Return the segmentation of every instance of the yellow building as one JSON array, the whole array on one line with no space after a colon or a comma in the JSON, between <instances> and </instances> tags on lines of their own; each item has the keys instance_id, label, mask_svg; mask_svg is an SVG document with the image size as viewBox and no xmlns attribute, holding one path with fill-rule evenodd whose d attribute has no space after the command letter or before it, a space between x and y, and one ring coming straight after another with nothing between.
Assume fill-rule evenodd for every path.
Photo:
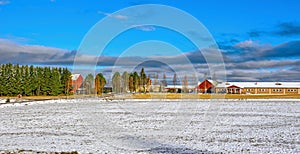
<instances>
[{"instance_id":1,"label":"yellow building","mask_svg":"<svg viewBox=\"0 0 300 154\"><path fill-rule=\"evenodd\" d=\"M300 94L300 82L219 82L216 86L215 84L216 92L218 93L225 92L231 94L282 94L280 95L289 94Z\"/></svg>"}]
</instances>

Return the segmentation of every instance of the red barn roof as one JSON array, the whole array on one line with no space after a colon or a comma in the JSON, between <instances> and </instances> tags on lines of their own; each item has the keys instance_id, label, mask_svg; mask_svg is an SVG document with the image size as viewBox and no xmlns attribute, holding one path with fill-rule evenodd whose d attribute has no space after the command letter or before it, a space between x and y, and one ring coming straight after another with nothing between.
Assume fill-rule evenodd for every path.
<instances>
[{"instance_id":1,"label":"red barn roof","mask_svg":"<svg viewBox=\"0 0 300 154\"><path fill-rule=\"evenodd\" d=\"M233 89L240 89L240 87L233 85L230 86L226 88Z\"/></svg>"},{"instance_id":2,"label":"red barn roof","mask_svg":"<svg viewBox=\"0 0 300 154\"><path fill-rule=\"evenodd\" d=\"M197 88L200 89L204 89L202 90L212 88L213 85L209 80L205 80L199 84Z\"/></svg>"}]
</instances>

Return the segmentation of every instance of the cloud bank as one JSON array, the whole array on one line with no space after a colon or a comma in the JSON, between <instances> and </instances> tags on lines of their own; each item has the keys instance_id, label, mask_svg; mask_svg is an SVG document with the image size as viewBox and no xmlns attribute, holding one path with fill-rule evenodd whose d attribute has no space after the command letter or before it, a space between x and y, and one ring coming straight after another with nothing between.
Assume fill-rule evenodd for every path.
<instances>
[{"instance_id":1,"label":"cloud bank","mask_svg":"<svg viewBox=\"0 0 300 154\"><path fill-rule=\"evenodd\" d=\"M173 71L169 68L164 65L159 63L172 64L172 69L178 70L185 73L189 71L187 62L181 63L185 57L194 67L198 73L198 77L202 78L204 74L208 73L208 66L205 59L201 53L201 51L193 51L184 53L179 55L165 56L133 57L93 56L87 55L76 55L77 54L76 50L70 51L62 49L44 46L32 45L21 45L5 39L0 39L0 62L3 64L8 63L29 64L38 65L67 66L71 67L73 64L75 55L79 58L79 62L83 64L89 64L92 62L96 62L98 66L102 67L100 71L110 73L114 67L120 68L120 72L127 69L125 67L136 67L135 65L140 62L144 63L139 65L145 67L148 72L156 73L154 72ZM258 42L251 40L241 41L225 49L221 49L224 59L227 75L227 79L231 81L300 81L300 41L291 41L274 46L266 44L259 44Z\"/></svg>"},{"instance_id":2,"label":"cloud bank","mask_svg":"<svg viewBox=\"0 0 300 154\"><path fill-rule=\"evenodd\" d=\"M274 30L258 30L260 29L253 30L249 32L248 33L249 36L254 38L263 36L264 35L276 36L285 37L300 36L300 23L298 22L281 22L277 24L273 27L268 28Z\"/></svg>"}]
</instances>

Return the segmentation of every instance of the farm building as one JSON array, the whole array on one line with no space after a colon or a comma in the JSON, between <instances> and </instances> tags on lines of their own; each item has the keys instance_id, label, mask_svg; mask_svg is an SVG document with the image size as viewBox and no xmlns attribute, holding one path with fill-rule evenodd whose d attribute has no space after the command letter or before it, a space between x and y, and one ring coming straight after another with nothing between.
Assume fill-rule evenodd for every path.
<instances>
[{"instance_id":1,"label":"farm building","mask_svg":"<svg viewBox=\"0 0 300 154\"><path fill-rule=\"evenodd\" d=\"M201 82L198 87L198 92L205 93L213 92L218 93L239 94L300 94L300 82L214 82L211 80L206 80L202 82Z\"/></svg>"},{"instance_id":2,"label":"farm building","mask_svg":"<svg viewBox=\"0 0 300 154\"><path fill-rule=\"evenodd\" d=\"M195 86L193 86L189 85L185 87L181 85L168 85L165 87L164 88L166 92L176 93L180 93L184 92L186 93L190 93L194 92L195 88Z\"/></svg>"},{"instance_id":3,"label":"farm building","mask_svg":"<svg viewBox=\"0 0 300 154\"><path fill-rule=\"evenodd\" d=\"M227 93L234 94L300 94L300 82L225 82L227 83L218 84L216 87L217 92L224 89L225 88L227 89Z\"/></svg>"},{"instance_id":4,"label":"farm building","mask_svg":"<svg viewBox=\"0 0 300 154\"><path fill-rule=\"evenodd\" d=\"M82 85L83 81L83 78L81 74L72 74L71 76L71 80L72 90L69 92L77 93L79 89Z\"/></svg>"},{"instance_id":5,"label":"farm building","mask_svg":"<svg viewBox=\"0 0 300 154\"><path fill-rule=\"evenodd\" d=\"M196 87L197 93L214 93L215 89L214 90L215 86L216 82L215 82L212 80L205 80L202 82L198 83L198 86Z\"/></svg>"}]
</instances>

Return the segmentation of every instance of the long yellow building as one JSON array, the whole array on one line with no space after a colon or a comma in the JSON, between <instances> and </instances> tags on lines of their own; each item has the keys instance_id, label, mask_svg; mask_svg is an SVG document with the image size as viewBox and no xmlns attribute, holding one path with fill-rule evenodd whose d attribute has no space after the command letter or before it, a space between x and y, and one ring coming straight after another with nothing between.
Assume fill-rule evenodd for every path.
<instances>
[{"instance_id":1,"label":"long yellow building","mask_svg":"<svg viewBox=\"0 0 300 154\"><path fill-rule=\"evenodd\" d=\"M210 80L202 81L204 82L211 82L212 88L214 92L218 93L239 94L282 94L280 95L289 94L300 94L300 82L213 82Z\"/></svg>"}]
</instances>

